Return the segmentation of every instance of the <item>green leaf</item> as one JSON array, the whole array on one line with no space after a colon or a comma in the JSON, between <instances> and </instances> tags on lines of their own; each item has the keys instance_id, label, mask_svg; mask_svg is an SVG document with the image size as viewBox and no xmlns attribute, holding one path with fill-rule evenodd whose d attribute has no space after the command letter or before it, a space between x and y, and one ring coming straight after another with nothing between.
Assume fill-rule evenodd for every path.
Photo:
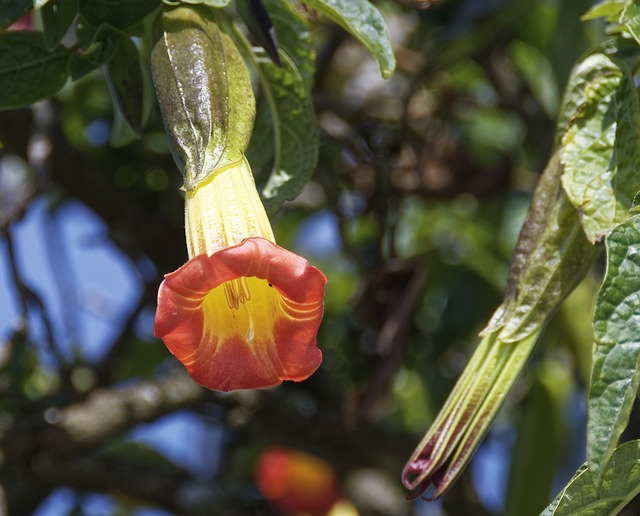
<instances>
[{"instance_id":1,"label":"green leaf","mask_svg":"<svg viewBox=\"0 0 640 516\"><path fill-rule=\"evenodd\" d=\"M33 8L33 4L32 0L2 0L0 3L0 29L3 29L9 26L28 12Z\"/></svg>"},{"instance_id":2,"label":"green leaf","mask_svg":"<svg viewBox=\"0 0 640 516\"><path fill-rule=\"evenodd\" d=\"M617 21L628 0L604 0L591 7L581 18L582 21L592 20L603 17L609 22L613 22Z\"/></svg>"},{"instance_id":3,"label":"green leaf","mask_svg":"<svg viewBox=\"0 0 640 516\"><path fill-rule=\"evenodd\" d=\"M638 44L640 44L640 6L637 0L635 0L628 3L625 7L620 16L620 22L630 33Z\"/></svg>"},{"instance_id":4,"label":"green leaf","mask_svg":"<svg viewBox=\"0 0 640 516\"><path fill-rule=\"evenodd\" d=\"M317 161L319 144L318 131L312 102L304 81L293 61L284 51L280 49L281 67L265 60L260 65L260 73L264 94L268 99L275 144L275 155L273 169L262 192L265 208L270 215L275 214L285 200L290 200L296 197L313 174Z\"/></svg>"},{"instance_id":5,"label":"green leaf","mask_svg":"<svg viewBox=\"0 0 640 516\"><path fill-rule=\"evenodd\" d=\"M214 11L195 7L181 7L162 14L163 34L154 46L151 57L154 84L175 160L185 176L185 188L190 189L216 169L235 162L243 158L251 134L255 113L255 102L246 66L232 40L220 30L213 16Z\"/></svg>"},{"instance_id":6,"label":"green leaf","mask_svg":"<svg viewBox=\"0 0 640 516\"><path fill-rule=\"evenodd\" d=\"M588 432L588 456L591 469L597 472L602 469L612 454L627 423L640 384L640 254L637 249L640 244L640 216L636 215L613 230L606 240L607 254L607 273L596 300L594 320L595 341L594 362L588 403L589 409Z\"/></svg>"},{"instance_id":7,"label":"green leaf","mask_svg":"<svg viewBox=\"0 0 640 516\"><path fill-rule=\"evenodd\" d=\"M632 441L622 445L614 452L603 473L602 482L598 483L591 469L585 464L579 468L575 475L540 516L614 516L640 492L640 441Z\"/></svg>"},{"instance_id":8,"label":"green leaf","mask_svg":"<svg viewBox=\"0 0 640 516\"><path fill-rule=\"evenodd\" d=\"M67 80L67 60L70 53L62 46L49 51L45 46L41 33L22 31L20 32L7 32L0 34L0 109L9 109L23 107L42 99L52 96L60 90Z\"/></svg>"},{"instance_id":9,"label":"green leaf","mask_svg":"<svg viewBox=\"0 0 640 516\"><path fill-rule=\"evenodd\" d=\"M551 64L543 52L536 48L521 41L515 40L508 46L508 53L510 58L521 73L533 95L543 108L550 118L555 118L558 107L559 99L559 95L557 84Z\"/></svg>"},{"instance_id":10,"label":"green leaf","mask_svg":"<svg viewBox=\"0 0 640 516\"><path fill-rule=\"evenodd\" d=\"M628 218L633 197L640 187L635 170L640 159L638 143L640 139L640 106L632 75L624 65L619 65L604 54L595 54L588 57L574 69L571 85L570 119L564 112L564 121L569 123L562 139L561 160L565 168L562 180L563 187L572 203L581 214L581 222L588 239L593 243L599 241L614 227Z\"/></svg>"},{"instance_id":11,"label":"green leaf","mask_svg":"<svg viewBox=\"0 0 640 516\"><path fill-rule=\"evenodd\" d=\"M144 86L138 49L130 38L121 36L117 51L107 64L105 71L105 75L114 104L136 135L141 136L143 123L143 114Z\"/></svg>"},{"instance_id":12,"label":"green leaf","mask_svg":"<svg viewBox=\"0 0 640 516\"><path fill-rule=\"evenodd\" d=\"M387 78L391 76L395 69L396 64L385 21L378 9L367 0L305 0L306 4L326 15L356 38L371 52L378 62L383 77Z\"/></svg>"},{"instance_id":13,"label":"green leaf","mask_svg":"<svg viewBox=\"0 0 640 516\"><path fill-rule=\"evenodd\" d=\"M270 18L276 31L279 47L291 58L302 77L308 90L312 88L314 79L316 54L314 46L314 39L306 20L290 3L279 0L263 0L263 4L269 13ZM247 25L252 25L246 2L240 2L237 7L240 14Z\"/></svg>"},{"instance_id":14,"label":"green leaf","mask_svg":"<svg viewBox=\"0 0 640 516\"><path fill-rule=\"evenodd\" d=\"M50 0L42 7L41 12L43 27L45 45L49 48L53 48L61 41L77 14L78 4L77 0Z\"/></svg>"},{"instance_id":15,"label":"green leaf","mask_svg":"<svg viewBox=\"0 0 640 516\"><path fill-rule=\"evenodd\" d=\"M317 151L312 151L308 158L302 158L303 168L297 171L294 167L300 166L297 157L286 154L288 141L282 145L282 132L279 127L274 128L274 120L286 122L286 118L290 116L286 106L286 95L282 96L283 105L278 103L278 99L270 89L269 82L274 74L266 68L260 79L265 82L268 95L262 95L258 104L255 126L247 152L247 157L255 169L273 160L276 147L280 150L279 154L284 157L279 159L281 167L283 159L292 165L283 164L291 169L291 176L298 175L299 184L289 183L281 192L288 199L295 197L311 175L315 166ZM264 3L268 10L278 36L280 49L292 60L296 68L291 74L295 83L301 77L308 98L312 87L315 71L315 54L312 36L304 20L289 3L272 0L266 0ZM318 146L317 129L309 127L311 133L304 135L296 134L294 139L314 139L309 143L294 146L290 150L305 149L309 144ZM312 106L305 100L302 113L306 113L305 117L311 117L313 125L316 125ZM281 204L282 200L267 201L270 213L274 213ZM276 116L272 116L271 110L277 111ZM291 188L287 194L286 188ZM292 122L297 123L293 117ZM288 66L286 62L282 66Z\"/></svg>"},{"instance_id":16,"label":"green leaf","mask_svg":"<svg viewBox=\"0 0 640 516\"><path fill-rule=\"evenodd\" d=\"M141 21L154 10L159 7L160 3L158 0L80 0L80 13L87 21L96 27L106 23L114 27L122 29L130 27Z\"/></svg>"}]
</instances>

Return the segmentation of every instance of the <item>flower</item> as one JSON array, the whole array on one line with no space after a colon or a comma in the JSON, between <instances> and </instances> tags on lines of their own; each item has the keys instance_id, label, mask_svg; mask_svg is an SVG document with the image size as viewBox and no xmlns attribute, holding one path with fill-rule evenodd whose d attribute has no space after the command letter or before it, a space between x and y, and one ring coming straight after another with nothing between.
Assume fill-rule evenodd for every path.
<instances>
[{"instance_id":1,"label":"flower","mask_svg":"<svg viewBox=\"0 0 640 516\"><path fill-rule=\"evenodd\" d=\"M302 452L281 447L273 446L264 450L259 457L254 467L254 474L257 486L264 497L268 501L284 515L297 515L301 514L323 516L327 514L340 498L340 490L336 474L332 466L327 462L321 459Z\"/></svg>"},{"instance_id":2,"label":"flower","mask_svg":"<svg viewBox=\"0 0 640 516\"><path fill-rule=\"evenodd\" d=\"M207 388L225 391L276 386L285 380L301 381L309 377L320 365L323 356L316 346L316 335L323 313L325 276L303 258L275 244L272 229L255 187L252 174L245 158L215 171L186 194L186 230L189 261L177 270L165 276L159 290L154 332L185 367L194 380Z\"/></svg>"}]
</instances>

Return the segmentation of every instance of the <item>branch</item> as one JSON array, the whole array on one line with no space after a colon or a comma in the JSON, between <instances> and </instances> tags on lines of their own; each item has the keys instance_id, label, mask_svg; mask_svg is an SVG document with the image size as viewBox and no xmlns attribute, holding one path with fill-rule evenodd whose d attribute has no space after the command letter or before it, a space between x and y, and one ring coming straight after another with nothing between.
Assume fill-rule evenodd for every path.
<instances>
[{"instance_id":1,"label":"branch","mask_svg":"<svg viewBox=\"0 0 640 516\"><path fill-rule=\"evenodd\" d=\"M151 421L171 412L193 406L204 399L208 392L196 383L183 371L177 371L159 381L145 381L129 387L99 389L93 392L83 401L66 407L58 412L51 408L48 414L49 428L45 429L43 440L49 450L65 454L82 450L100 444L103 440L126 431L139 423Z\"/></svg>"}]
</instances>

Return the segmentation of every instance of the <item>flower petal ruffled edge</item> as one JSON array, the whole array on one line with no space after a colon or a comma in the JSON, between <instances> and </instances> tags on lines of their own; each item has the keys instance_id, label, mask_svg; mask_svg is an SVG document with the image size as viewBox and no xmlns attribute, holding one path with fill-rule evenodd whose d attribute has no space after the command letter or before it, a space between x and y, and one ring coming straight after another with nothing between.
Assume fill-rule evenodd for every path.
<instances>
[{"instance_id":1,"label":"flower petal ruffled edge","mask_svg":"<svg viewBox=\"0 0 640 516\"><path fill-rule=\"evenodd\" d=\"M284 380L302 381L316 371L322 361L322 354L316 346L316 335L323 313L324 286L327 280L322 272L308 264L307 260L263 238L254 237L244 240L241 244L221 250L210 256L204 254L194 257L182 267L166 276L159 289L154 331L155 336L163 339L169 350L183 363L194 380L208 388L226 391L245 388L263 388L278 385ZM280 319L274 328L274 342L267 349L273 367L265 367L242 339L220 346L202 340L205 317L202 307L203 300L210 291L223 283L241 277L256 277L269 282L280 294L293 316ZM202 356L207 358L191 362L183 359L192 355L201 346L212 346Z\"/></svg>"}]
</instances>

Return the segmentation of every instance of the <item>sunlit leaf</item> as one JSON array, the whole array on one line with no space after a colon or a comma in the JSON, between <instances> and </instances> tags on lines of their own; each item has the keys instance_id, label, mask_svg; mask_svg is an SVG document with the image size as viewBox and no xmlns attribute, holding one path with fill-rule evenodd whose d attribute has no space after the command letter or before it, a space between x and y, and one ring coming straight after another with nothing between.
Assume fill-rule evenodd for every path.
<instances>
[{"instance_id":1,"label":"sunlit leaf","mask_svg":"<svg viewBox=\"0 0 640 516\"><path fill-rule=\"evenodd\" d=\"M627 219L633 197L640 187L636 172L640 156L640 107L637 94L631 74L623 65L619 65L603 54L595 54L588 57L574 69L567 95L571 100L563 106L564 121L568 122L566 131L562 138L561 160L565 168L562 180L563 186L572 203L581 213L581 223L590 242L599 242L613 227Z\"/></svg>"},{"instance_id":2,"label":"sunlit leaf","mask_svg":"<svg viewBox=\"0 0 640 516\"><path fill-rule=\"evenodd\" d=\"M385 21L378 9L367 0L305 0L306 4L326 15L341 26L360 41L371 52L378 62L383 77L388 78L394 71L396 64Z\"/></svg>"},{"instance_id":3,"label":"sunlit leaf","mask_svg":"<svg viewBox=\"0 0 640 516\"><path fill-rule=\"evenodd\" d=\"M640 492L640 441L631 441L620 446L614 453L603 471L602 482L598 484L592 471L586 464L580 467L575 475L540 516L611 516L615 515Z\"/></svg>"},{"instance_id":4,"label":"sunlit leaf","mask_svg":"<svg viewBox=\"0 0 640 516\"><path fill-rule=\"evenodd\" d=\"M640 384L640 258L640 216L636 216L616 228L606 239L607 255L607 274L597 298L594 317L595 345L593 370L589 395L588 448L589 463L594 471L600 470L611 456L626 425Z\"/></svg>"},{"instance_id":5,"label":"sunlit leaf","mask_svg":"<svg viewBox=\"0 0 640 516\"><path fill-rule=\"evenodd\" d=\"M620 16L620 21L633 37L639 45L640 43L640 5L635 0L627 3L623 11Z\"/></svg>"},{"instance_id":6,"label":"sunlit leaf","mask_svg":"<svg viewBox=\"0 0 640 516\"><path fill-rule=\"evenodd\" d=\"M52 48L59 43L66 33L77 14L78 4L77 0L50 0L41 8L41 13L45 43L48 48Z\"/></svg>"},{"instance_id":7,"label":"sunlit leaf","mask_svg":"<svg viewBox=\"0 0 640 516\"><path fill-rule=\"evenodd\" d=\"M22 107L42 99L52 96L60 90L67 80L67 61L69 53L65 48L61 47L51 50L46 49L41 33L22 31L24 32L7 32L0 35L0 109L8 109Z\"/></svg>"},{"instance_id":8,"label":"sunlit leaf","mask_svg":"<svg viewBox=\"0 0 640 516\"><path fill-rule=\"evenodd\" d=\"M581 19L585 21L587 20L591 20L603 17L608 21L616 21L627 3L627 0L603 0L590 8L588 12L583 15Z\"/></svg>"}]
</instances>

